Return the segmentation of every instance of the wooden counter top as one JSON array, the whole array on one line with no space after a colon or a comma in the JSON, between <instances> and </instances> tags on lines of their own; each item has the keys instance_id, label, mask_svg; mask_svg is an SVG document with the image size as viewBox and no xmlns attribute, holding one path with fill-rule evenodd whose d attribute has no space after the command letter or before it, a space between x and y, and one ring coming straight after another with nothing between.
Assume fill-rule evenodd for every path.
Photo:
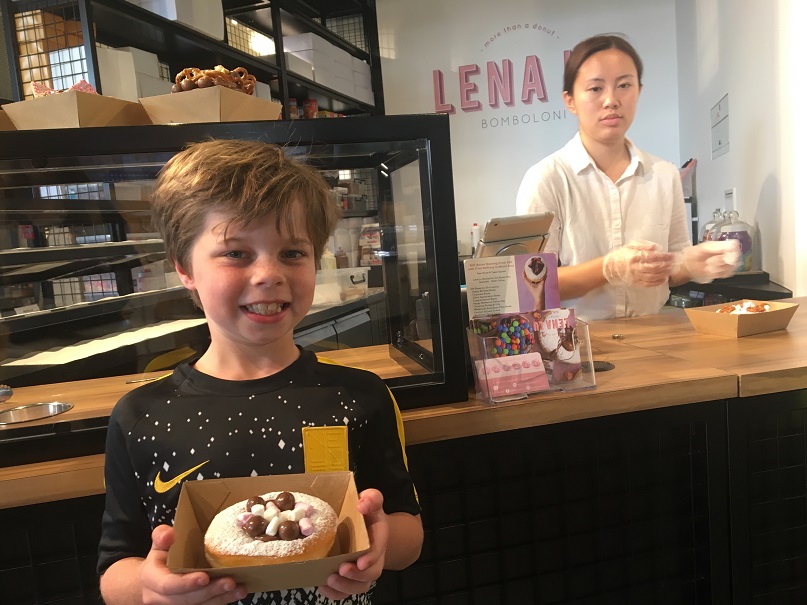
<instances>
[{"instance_id":1,"label":"wooden counter top","mask_svg":"<svg viewBox=\"0 0 807 605\"><path fill-rule=\"evenodd\" d=\"M582 391L546 393L518 401L491 405L477 399L473 393L468 401L401 412L409 445L641 410L807 388L807 298L793 300L801 304L788 330L737 339L695 333L682 310L672 308L656 316L594 322L590 326L594 359L611 361L616 367L611 371L597 373L597 388ZM0 508L103 492L103 455L99 455L0 469ZM68 401L76 407L52 419L26 423L26 427L105 419L120 396L139 385L128 380L162 376L164 371L148 374L18 388L11 400L0 407L43 401ZM372 350L365 360L354 351L327 353L328 358L381 371L385 356ZM621 339L612 338L613 333L622 335Z\"/></svg>"},{"instance_id":2,"label":"wooden counter top","mask_svg":"<svg viewBox=\"0 0 807 605\"><path fill-rule=\"evenodd\" d=\"M621 334L623 343L639 348L726 371L738 377L738 396L743 397L789 391L807 388L807 297L787 299L800 304L787 329L740 338L729 338L695 332L684 312L671 308L658 315L627 319L594 322L590 326L593 341L605 340L616 334Z\"/></svg>"}]
</instances>

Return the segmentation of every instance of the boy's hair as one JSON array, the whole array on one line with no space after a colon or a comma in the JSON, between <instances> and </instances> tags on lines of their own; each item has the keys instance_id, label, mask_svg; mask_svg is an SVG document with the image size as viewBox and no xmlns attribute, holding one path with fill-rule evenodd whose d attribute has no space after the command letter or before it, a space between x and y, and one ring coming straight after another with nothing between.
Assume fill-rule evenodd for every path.
<instances>
[{"instance_id":1,"label":"boy's hair","mask_svg":"<svg viewBox=\"0 0 807 605\"><path fill-rule=\"evenodd\" d=\"M233 224L246 225L257 219L274 216L278 229L284 228L290 234L306 233L313 246L315 257L319 259L340 215L340 210L331 198L328 185L316 169L286 156L282 148L265 142L234 140L212 140L192 144L169 160L159 173L151 205L153 222L164 240L167 259L188 271L191 250L210 212L221 212L230 216ZM298 203L305 219L305 225L295 225L293 209Z\"/></svg>"}]
</instances>

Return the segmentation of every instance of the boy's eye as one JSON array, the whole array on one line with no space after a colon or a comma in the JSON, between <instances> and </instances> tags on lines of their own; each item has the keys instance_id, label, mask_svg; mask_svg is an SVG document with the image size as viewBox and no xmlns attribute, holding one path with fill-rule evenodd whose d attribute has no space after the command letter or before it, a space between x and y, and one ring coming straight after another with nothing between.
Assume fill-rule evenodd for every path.
<instances>
[{"instance_id":1,"label":"boy's eye","mask_svg":"<svg viewBox=\"0 0 807 605\"><path fill-rule=\"evenodd\" d=\"M293 249L295 250L289 250L284 252L284 256L287 258L292 259L304 258L307 255L305 251L301 250Z\"/></svg>"},{"instance_id":2,"label":"boy's eye","mask_svg":"<svg viewBox=\"0 0 807 605\"><path fill-rule=\"evenodd\" d=\"M243 251L237 250L230 250L225 253L225 257L236 259L241 259L245 257L245 253Z\"/></svg>"}]
</instances>

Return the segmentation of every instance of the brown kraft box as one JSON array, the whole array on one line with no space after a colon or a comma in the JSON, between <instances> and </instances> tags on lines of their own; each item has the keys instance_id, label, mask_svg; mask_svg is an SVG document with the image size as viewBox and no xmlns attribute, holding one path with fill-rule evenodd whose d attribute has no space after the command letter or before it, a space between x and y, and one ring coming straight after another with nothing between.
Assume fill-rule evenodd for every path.
<instances>
[{"instance_id":1,"label":"brown kraft box","mask_svg":"<svg viewBox=\"0 0 807 605\"><path fill-rule=\"evenodd\" d=\"M278 120L282 107L280 103L273 102L221 86L213 86L177 93L142 98L140 101L154 124L193 123Z\"/></svg>"},{"instance_id":2,"label":"brown kraft box","mask_svg":"<svg viewBox=\"0 0 807 605\"><path fill-rule=\"evenodd\" d=\"M2 107L18 130L30 130L64 128L143 125L152 124L141 104L111 97L72 90L8 104Z\"/></svg>"},{"instance_id":3,"label":"brown kraft box","mask_svg":"<svg viewBox=\"0 0 807 605\"><path fill-rule=\"evenodd\" d=\"M775 301L750 301L756 304L765 304L770 305L770 310L765 312L746 314L738 314L718 313L717 311L728 304L740 304L746 301L742 300L731 303L726 303L701 307L684 308L688 317L696 331L711 334L729 337L743 337L777 330L786 328L798 308L799 304Z\"/></svg>"},{"instance_id":4,"label":"brown kraft box","mask_svg":"<svg viewBox=\"0 0 807 605\"><path fill-rule=\"evenodd\" d=\"M0 109L0 131L16 130L16 129L13 123L6 113L6 112Z\"/></svg>"},{"instance_id":5,"label":"brown kraft box","mask_svg":"<svg viewBox=\"0 0 807 605\"><path fill-rule=\"evenodd\" d=\"M369 549L369 539L363 516L357 511L358 495L352 473L347 471L281 475L190 481L183 482L174 523L176 539L169 551L167 565L172 572L179 573L205 571L213 578L228 576L245 585L249 592L262 592L325 585L329 575L337 572L341 563L355 560ZM211 568L204 555L204 534L213 518L218 512L240 501L246 501L249 497L277 491L295 491L313 495L329 503L337 514L339 522L335 544L325 559L281 564L218 568Z\"/></svg>"}]
</instances>

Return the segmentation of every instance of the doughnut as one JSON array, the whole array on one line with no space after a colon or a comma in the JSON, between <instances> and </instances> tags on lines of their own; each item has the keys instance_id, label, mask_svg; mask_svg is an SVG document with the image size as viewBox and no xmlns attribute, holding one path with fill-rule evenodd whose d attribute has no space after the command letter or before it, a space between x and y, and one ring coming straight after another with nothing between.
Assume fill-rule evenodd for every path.
<instances>
[{"instance_id":1,"label":"doughnut","mask_svg":"<svg viewBox=\"0 0 807 605\"><path fill-rule=\"evenodd\" d=\"M729 304L720 308L715 312L726 314L751 314L764 312L770 310L770 305L765 303L757 303L753 301L746 301L738 303Z\"/></svg>"},{"instance_id":2,"label":"doughnut","mask_svg":"<svg viewBox=\"0 0 807 605\"><path fill-rule=\"evenodd\" d=\"M338 518L332 507L318 497L298 492L272 492L240 501L221 511L213 518L204 536L205 555L211 567L229 567L277 564L324 558L330 550L336 537Z\"/></svg>"},{"instance_id":3,"label":"doughnut","mask_svg":"<svg viewBox=\"0 0 807 605\"><path fill-rule=\"evenodd\" d=\"M541 283L545 279L547 270L543 259L539 256L533 256L524 266L524 278L529 284L536 285Z\"/></svg>"},{"instance_id":4,"label":"doughnut","mask_svg":"<svg viewBox=\"0 0 807 605\"><path fill-rule=\"evenodd\" d=\"M202 70L195 67L185 68L176 75L174 84L171 92L181 92L198 88L205 88L216 85L222 86L252 95L256 85L256 78L247 72L246 68L240 67L230 70L218 64L214 69Z\"/></svg>"}]
</instances>

